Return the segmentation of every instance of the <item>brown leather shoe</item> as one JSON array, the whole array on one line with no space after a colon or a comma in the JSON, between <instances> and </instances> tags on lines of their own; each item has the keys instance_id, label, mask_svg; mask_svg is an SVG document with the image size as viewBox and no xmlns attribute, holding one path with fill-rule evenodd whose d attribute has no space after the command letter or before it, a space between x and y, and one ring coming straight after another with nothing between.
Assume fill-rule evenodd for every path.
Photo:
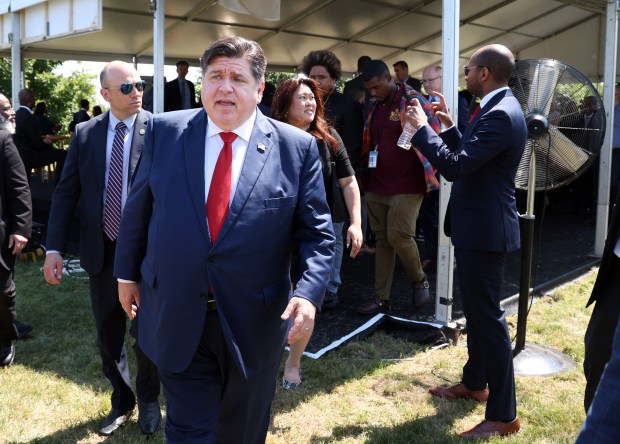
<instances>
[{"instance_id":1,"label":"brown leather shoe","mask_svg":"<svg viewBox=\"0 0 620 444\"><path fill-rule=\"evenodd\" d=\"M372 314L385 313L389 312L389 300L383 300L375 299L377 300L370 301L361 305L357 307L356 311L360 314Z\"/></svg>"},{"instance_id":2,"label":"brown leather shoe","mask_svg":"<svg viewBox=\"0 0 620 444\"><path fill-rule=\"evenodd\" d=\"M484 439L496 436L504 436L516 433L520 430L520 422L517 416L512 422L493 421L485 420L472 428L459 434L459 436L468 439Z\"/></svg>"},{"instance_id":3,"label":"brown leather shoe","mask_svg":"<svg viewBox=\"0 0 620 444\"><path fill-rule=\"evenodd\" d=\"M414 308L419 308L423 306L430 301L429 287L430 287L429 283L425 275L422 281L412 283L412 304Z\"/></svg>"},{"instance_id":4,"label":"brown leather shoe","mask_svg":"<svg viewBox=\"0 0 620 444\"><path fill-rule=\"evenodd\" d=\"M472 399L479 402L486 402L488 398L488 389L480 390L469 390L462 382L451 387L434 387L429 389L430 393L435 396L446 399Z\"/></svg>"}]
</instances>

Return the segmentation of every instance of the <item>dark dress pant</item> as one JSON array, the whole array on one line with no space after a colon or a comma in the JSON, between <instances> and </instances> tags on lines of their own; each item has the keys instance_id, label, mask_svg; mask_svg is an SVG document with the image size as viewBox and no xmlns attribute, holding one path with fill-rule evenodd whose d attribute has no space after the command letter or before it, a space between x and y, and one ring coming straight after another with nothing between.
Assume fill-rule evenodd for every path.
<instances>
[{"instance_id":1,"label":"dark dress pant","mask_svg":"<svg viewBox=\"0 0 620 444\"><path fill-rule=\"evenodd\" d=\"M493 421L513 421L516 416L516 402L512 347L504 313L500 306L503 287L506 253L500 252L476 251L455 248L455 253L463 310L467 323L468 360L463 369L463 382L470 390L482 390L488 387L489 393L486 409L485 419Z\"/></svg>"},{"instance_id":2,"label":"dark dress pant","mask_svg":"<svg viewBox=\"0 0 620 444\"><path fill-rule=\"evenodd\" d=\"M438 246L439 207L439 190L431 191L426 194L421 207L418 222L424 234L424 249L423 260L437 260Z\"/></svg>"},{"instance_id":3,"label":"dark dress pant","mask_svg":"<svg viewBox=\"0 0 620 444\"><path fill-rule=\"evenodd\" d=\"M56 163L55 176L55 182L57 183L60 179L67 154L66 150L50 147L50 149L41 151L34 151L30 152L27 158L23 159L29 182L31 175L31 169L41 168L51 164Z\"/></svg>"},{"instance_id":4,"label":"dark dress pant","mask_svg":"<svg viewBox=\"0 0 620 444\"><path fill-rule=\"evenodd\" d=\"M246 380L230 353L222 332L217 311L208 311L200 343L193 359L188 368L179 373L168 372L160 369L160 376L167 402L166 439L169 444L179 443L190 444L261 444L265 442L270 419L270 411L275 388L280 359L267 366Z\"/></svg>"},{"instance_id":5,"label":"dark dress pant","mask_svg":"<svg viewBox=\"0 0 620 444\"><path fill-rule=\"evenodd\" d=\"M586 418L575 444L616 444L620 436L620 421L618 421L618 414L620 408L620 326L616 328L613 340L613 351L610 359L604 370L601 380Z\"/></svg>"},{"instance_id":6,"label":"dark dress pant","mask_svg":"<svg viewBox=\"0 0 620 444\"><path fill-rule=\"evenodd\" d=\"M136 401L131 382L126 350L125 341L127 318L118 298L118 284L112 273L114 261L115 243L104 239L104 265L100 274L90 276L90 289L91 301L97 332L97 341L102 361L102 371L111 383L112 389L111 403L113 408L123 411L127 411L134 408ZM157 369L145 355L140 350L136 350L137 366L137 390L139 399L146 402L151 402L157 400L160 390Z\"/></svg>"},{"instance_id":7,"label":"dark dress pant","mask_svg":"<svg viewBox=\"0 0 620 444\"><path fill-rule=\"evenodd\" d=\"M10 345L11 341L17 338L17 332L13 322L16 318L15 309L15 303L16 293L13 278L13 271L10 271L0 266L0 347L6 347Z\"/></svg>"},{"instance_id":8,"label":"dark dress pant","mask_svg":"<svg viewBox=\"0 0 620 444\"><path fill-rule=\"evenodd\" d=\"M612 272L607 273L603 278L605 282L600 282L601 292L596 301L585 335L584 374L586 378L586 384L584 400L584 406L587 413L592 402L605 367L611 357L613 336L617 326L620 315L620 271L620 258L612 254L610 268Z\"/></svg>"}]
</instances>

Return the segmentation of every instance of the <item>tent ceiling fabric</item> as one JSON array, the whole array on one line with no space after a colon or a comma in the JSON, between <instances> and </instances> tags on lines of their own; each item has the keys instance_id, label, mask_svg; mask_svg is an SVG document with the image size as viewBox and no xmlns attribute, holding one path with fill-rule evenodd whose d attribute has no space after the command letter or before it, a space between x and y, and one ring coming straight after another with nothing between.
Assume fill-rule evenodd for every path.
<instances>
[{"instance_id":1,"label":"tent ceiling fabric","mask_svg":"<svg viewBox=\"0 0 620 444\"><path fill-rule=\"evenodd\" d=\"M400 59L407 61L413 74L420 75L422 69L429 64L441 62L441 34L443 1L437 0L282 0L280 21L268 21L229 11L213 0L168 0L165 5L166 19L165 55L167 64L183 58L195 66L208 43L219 38L237 35L258 41L265 50L271 70L293 71L307 52L317 49L331 49L342 60L343 72L355 72L358 56L365 55L383 60L390 65ZM557 59L574 66L592 79L601 79L603 71L605 0L461 0L460 56L464 65L477 47L490 43L501 43L511 48L519 58L544 57ZM130 61L135 57L140 63L151 63L153 51L153 23L148 1L103 0L103 28L101 32L49 40L23 47L24 57L105 61L117 58ZM10 56L10 48L4 48L0 53Z\"/></svg>"}]
</instances>

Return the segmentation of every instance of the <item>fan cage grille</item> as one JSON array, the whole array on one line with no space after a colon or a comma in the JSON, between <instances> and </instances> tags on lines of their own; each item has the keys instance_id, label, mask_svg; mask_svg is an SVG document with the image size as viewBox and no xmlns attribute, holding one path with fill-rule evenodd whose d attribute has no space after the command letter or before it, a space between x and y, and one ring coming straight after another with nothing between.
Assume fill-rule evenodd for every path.
<instances>
[{"instance_id":1,"label":"fan cage grille","mask_svg":"<svg viewBox=\"0 0 620 444\"><path fill-rule=\"evenodd\" d=\"M530 59L517 62L509 84L515 97L521 105L526 117L533 114L540 114L548 121L549 131L538 139L528 137L524 153L519 165L515 181L516 187L527 190L530 164L533 151L536 160L535 189L540 190L557 188L574 180L585 172L594 162L603 142L606 119L602 100L598 91L587 78L573 67L551 59Z\"/></svg>"}]
</instances>

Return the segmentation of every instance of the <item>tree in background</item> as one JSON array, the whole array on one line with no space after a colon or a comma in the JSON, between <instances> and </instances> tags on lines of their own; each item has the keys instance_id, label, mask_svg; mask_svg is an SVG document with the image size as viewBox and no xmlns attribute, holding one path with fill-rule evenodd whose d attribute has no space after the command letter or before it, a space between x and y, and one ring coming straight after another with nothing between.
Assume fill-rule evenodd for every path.
<instances>
[{"instance_id":1,"label":"tree in background","mask_svg":"<svg viewBox=\"0 0 620 444\"><path fill-rule=\"evenodd\" d=\"M37 102L45 101L48 108L48 116L51 121L60 125L60 133L66 133L68 125L72 118L74 112L80 108L79 103L81 99L88 99L91 103L95 103L95 88L92 82L97 76L87 73L83 70L73 72L67 76L55 74L54 70L64 62L56 60L43 60L25 59L22 66L24 71L26 88L33 89ZM0 58L0 91L11 99L11 58ZM13 103L14 108L18 108L20 103Z\"/></svg>"}]
</instances>

